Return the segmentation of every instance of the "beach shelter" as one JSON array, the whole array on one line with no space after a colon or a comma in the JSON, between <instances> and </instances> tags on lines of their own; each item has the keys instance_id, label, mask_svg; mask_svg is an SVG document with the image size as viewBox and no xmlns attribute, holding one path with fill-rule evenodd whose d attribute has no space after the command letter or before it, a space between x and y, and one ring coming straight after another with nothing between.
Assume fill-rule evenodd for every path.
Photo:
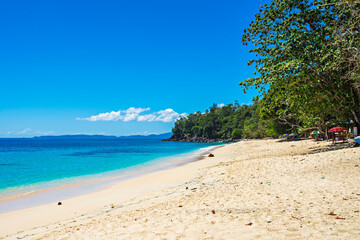
<instances>
[{"instance_id":1,"label":"beach shelter","mask_svg":"<svg viewBox=\"0 0 360 240\"><path fill-rule=\"evenodd\" d=\"M345 141L347 138L347 136L345 135L337 135L335 138L335 132L343 131L347 131L347 129L343 127L333 127L335 128L331 128L328 132L330 133L330 132L334 133L332 137L332 143L336 143L336 141L341 140Z\"/></svg>"},{"instance_id":2,"label":"beach shelter","mask_svg":"<svg viewBox=\"0 0 360 240\"><path fill-rule=\"evenodd\" d=\"M314 130L311 134L312 135L323 134L325 133L320 130Z\"/></svg>"},{"instance_id":3,"label":"beach shelter","mask_svg":"<svg viewBox=\"0 0 360 240\"><path fill-rule=\"evenodd\" d=\"M347 129L343 127L333 127L335 128L331 128L328 132L334 132L343 131L347 131Z\"/></svg>"},{"instance_id":4,"label":"beach shelter","mask_svg":"<svg viewBox=\"0 0 360 240\"><path fill-rule=\"evenodd\" d=\"M315 135L315 133L313 134L312 133L317 130L318 130L318 127L311 127L307 128L304 128L300 130L304 135L306 139L307 138L309 134L309 136L314 135Z\"/></svg>"}]
</instances>

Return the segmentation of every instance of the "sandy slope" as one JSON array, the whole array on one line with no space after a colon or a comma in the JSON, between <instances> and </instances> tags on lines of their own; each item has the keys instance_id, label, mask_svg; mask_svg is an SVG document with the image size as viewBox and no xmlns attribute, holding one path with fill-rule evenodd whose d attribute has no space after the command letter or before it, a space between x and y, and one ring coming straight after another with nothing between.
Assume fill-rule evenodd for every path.
<instances>
[{"instance_id":1,"label":"sandy slope","mask_svg":"<svg viewBox=\"0 0 360 240\"><path fill-rule=\"evenodd\" d=\"M116 184L111 188L101 192L70 200L60 207L44 206L28 210L28 219L20 220L25 215L23 211L0 216L0 225L6 233L6 219L18 220L19 224L11 231L34 228L14 235L7 231L8 239L360 239L360 148L334 150L329 143L308 141L288 142L279 142L275 140L261 140L236 143L214 150L215 158L210 158L173 169L150 174L129 182ZM74 216L64 214L61 219L56 217L60 208L64 213L68 207L73 211L83 203L92 199L95 204L82 208L82 214ZM121 197L128 186L137 191L128 194L128 198ZM49 216L48 222L39 220L45 216ZM27 224L32 218L33 224ZM325 149L332 151L321 152ZM57 209L53 213L50 209Z\"/></svg>"}]
</instances>

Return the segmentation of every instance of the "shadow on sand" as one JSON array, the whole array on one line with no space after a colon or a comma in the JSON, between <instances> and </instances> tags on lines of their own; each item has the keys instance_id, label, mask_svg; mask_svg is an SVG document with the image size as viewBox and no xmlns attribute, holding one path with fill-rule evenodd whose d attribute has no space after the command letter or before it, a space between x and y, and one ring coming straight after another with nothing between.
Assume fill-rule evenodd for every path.
<instances>
[{"instance_id":1,"label":"shadow on sand","mask_svg":"<svg viewBox=\"0 0 360 240\"><path fill-rule=\"evenodd\" d=\"M326 146L317 146L310 148L310 150L309 154L311 154L323 152L338 150L343 149L349 148L349 144L346 142L338 142L340 143L330 144Z\"/></svg>"}]
</instances>

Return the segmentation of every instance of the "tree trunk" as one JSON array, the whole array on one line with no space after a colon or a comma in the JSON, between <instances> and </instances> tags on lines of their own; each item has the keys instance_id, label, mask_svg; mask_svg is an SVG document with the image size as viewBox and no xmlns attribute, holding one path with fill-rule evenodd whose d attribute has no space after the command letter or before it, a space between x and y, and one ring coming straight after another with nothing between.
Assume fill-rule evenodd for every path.
<instances>
[{"instance_id":1,"label":"tree trunk","mask_svg":"<svg viewBox=\"0 0 360 240\"><path fill-rule=\"evenodd\" d=\"M358 128L360 125L360 115L359 111L355 110L356 109L351 109L351 112L354 117L355 123L355 124Z\"/></svg>"}]
</instances>

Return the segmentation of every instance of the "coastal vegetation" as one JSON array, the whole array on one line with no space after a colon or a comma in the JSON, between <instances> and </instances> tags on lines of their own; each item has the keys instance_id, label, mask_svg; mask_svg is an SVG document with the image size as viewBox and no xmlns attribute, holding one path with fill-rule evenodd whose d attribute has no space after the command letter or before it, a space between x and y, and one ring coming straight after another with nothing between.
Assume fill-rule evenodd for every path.
<instances>
[{"instance_id":1,"label":"coastal vegetation","mask_svg":"<svg viewBox=\"0 0 360 240\"><path fill-rule=\"evenodd\" d=\"M264 4L244 32L242 40L243 44L250 47L250 52L254 54L254 58L249 60L248 65L255 65L255 75L239 83L245 94L249 88L258 89L258 94L254 99L254 104L250 106L235 103L220 108L215 105L204 113L198 112L177 120L173 129L173 139L187 139L199 137L212 139L276 137L288 131L300 131L305 128L314 127L325 130L329 127L339 124L347 126L360 126L360 1L342 0L273 0L268 4Z\"/></svg>"},{"instance_id":2,"label":"coastal vegetation","mask_svg":"<svg viewBox=\"0 0 360 240\"><path fill-rule=\"evenodd\" d=\"M242 40L243 44L252 46L250 52L254 53L255 57L249 61L248 65L255 65L256 75L239 83L245 93L249 87L254 87L260 91L256 99L262 98L260 110L267 114L278 118L298 128L316 126L323 128L338 121L353 123L360 127L360 2L349 0L317 0L313 1L305 0L274 0L269 4L264 4L256 15L254 20L244 32Z\"/></svg>"},{"instance_id":3,"label":"coastal vegetation","mask_svg":"<svg viewBox=\"0 0 360 240\"><path fill-rule=\"evenodd\" d=\"M181 140L204 141L208 139L229 139L253 138L270 137L277 137L285 132L291 126L282 123L276 118L267 119L260 116L260 105L257 103L250 105L241 105L236 102L235 103L220 107L215 104L203 113L199 112L193 113L186 117L182 117L175 122L175 126L172 130L173 133L172 140Z\"/></svg>"}]
</instances>

